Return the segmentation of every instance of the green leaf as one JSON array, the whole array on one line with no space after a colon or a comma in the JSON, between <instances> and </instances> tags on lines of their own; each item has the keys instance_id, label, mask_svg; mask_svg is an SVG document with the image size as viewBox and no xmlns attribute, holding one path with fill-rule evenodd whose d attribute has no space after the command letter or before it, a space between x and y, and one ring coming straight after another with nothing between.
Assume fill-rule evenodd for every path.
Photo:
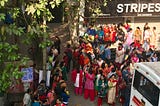
<instances>
[{"instance_id":1,"label":"green leaf","mask_svg":"<svg viewBox=\"0 0 160 106\"><path fill-rule=\"evenodd\" d=\"M3 7L5 5L5 1L2 0L0 3L1 6Z\"/></svg>"},{"instance_id":2,"label":"green leaf","mask_svg":"<svg viewBox=\"0 0 160 106\"><path fill-rule=\"evenodd\" d=\"M4 13L0 13L0 21L5 20L5 14Z\"/></svg>"},{"instance_id":3,"label":"green leaf","mask_svg":"<svg viewBox=\"0 0 160 106\"><path fill-rule=\"evenodd\" d=\"M107 3L104 3L104 6L107 6Z\"/></svg>"},{"instance_id":4,"label":"green leaf","mask_svg":"<svg viewBox=\"0 0 160 106\"><path fill-rule=\"evenodd\" d=\"M36 10L38 11L36 12L39 17L40 15L40 10Z\"/></svg>"},{"instance_id":5,"label":"green leaf","mask_svg":"<svg viewBox=\"0 0 160 106\"><path fill-rule=\"evenodd\" d=\"M31 14L33 15L34 14L36 10L34 6L34 4L30 5L28 5L26 9L28 15Z\"/></svg>"},{"instance_id":6,"label":"green leaf","mask_svg":"<svg viewBox=\"0 0 160 106\"><path fill-rule=\"evenodd\" d=\"M5 27L3 25L1 28L1 34L4 35L5 29Z\"/></svg>"},{"instance_id":7,"label":"green leaf","mask_svg":"<svg viewBox=\"0 0 160 106\"><path fill-rule=\"evenodd\" d=\"M55 4L54 1L52 1L49 3L51 6L51 8L55 8Z\"/></svg>"}]
</instances>

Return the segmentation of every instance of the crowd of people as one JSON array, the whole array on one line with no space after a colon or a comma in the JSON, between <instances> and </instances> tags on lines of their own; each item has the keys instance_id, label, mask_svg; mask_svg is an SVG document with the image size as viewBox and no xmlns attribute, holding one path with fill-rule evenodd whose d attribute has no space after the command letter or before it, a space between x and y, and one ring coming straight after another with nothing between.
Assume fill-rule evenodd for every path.
<instances>
[{"instance_id":1,"label":"crowd of people","mask_svg":"<svg viewBox=\"0 0 160 106\"><path fill-rule=\"evenodd\" d=\"M69 71L68 62L70 62L64 58L66 58L66 56L64 56L63 60L60 61L59 59L60 51L60 47L61 41L59 37L57 35L54 39L54 44L47 48L47 52L48 56L46 67L46 71L50 71L51 72L50 74L49 83L46 82L48 81L42 80L41 80L39 84L37 81L37 76L34 75L34 82L33 80L34 85L32 90L29 88L26 92L23 99L23 105L26 106L67 106L68 102L68 100L70 97L69 92L67 89L67 85L66 81L68 80L67 75L67 74ZM65 54L69 53L69 49L71 54L71 48L68 47L65 52ZM67 65L66 62L66 60L67 61ZM48 79L47 77L46 79Z\"/></svg>"},{"instance_id":2,"label":"crowd of people","mask_svg":"<svg viewBox=\"0 0 160 106\"><path fill-rule=\"evenodd\" d=\"M58 37L55 42L52 46L48 48L48 53L47 70L51 72L50 84L46 87L45 81L42 80L38 86L34 91L34 93L32 93L32 106L39 106L37 102L43 106L70 106L68 101L70 97L66 81L70 79L67 78L68 74L71 74L71 81L75 88L75 95L83 95L84 99L90 99L91 102L97 100L97 106L102 106L103 100L107 102L110 106L114 106L117 100L124 106L129 106L130 96L130 89L133 75L134 71L134 64L138 62L155 62L159 61L158 55L160 54L155 50L156 46L155 41L156 39L155 26L152 31L146 22L146 24L142 32L138 26L134 32L128 23L126 24L119 24L105 25L97 26L96 28L92 25L89 26L84 35L79 37L79 43L72 46L69 44L65 44L67 45L64 51L62 60L59 60L58 56L60 55L60 40ZM26 104L31 101L27 101L28 95L32 92L28 90L24 97L24 102L27 106L31 106ZM114 47L115 52L110 51Z\"/></svg>"}]
</instances>

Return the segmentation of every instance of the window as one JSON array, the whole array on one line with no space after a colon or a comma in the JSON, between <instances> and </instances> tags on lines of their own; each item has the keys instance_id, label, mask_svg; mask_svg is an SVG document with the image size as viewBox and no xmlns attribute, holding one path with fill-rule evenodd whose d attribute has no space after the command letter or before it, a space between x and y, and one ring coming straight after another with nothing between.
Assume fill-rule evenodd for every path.
<instances>
[{"instance_id":1,"label":"window","mask_svg":"<svg viewBox=\"0 0 160 106\"><path fill-rule=\"evenodd\" d=\"M134 80L133 87L138 90L138 92L142 94L153 106L158 106L159 99L159 95L160 91L157 86L156 86L149 80L144 76L136 70L135 71L135 75Z\"/></svg>"}]
</instances>

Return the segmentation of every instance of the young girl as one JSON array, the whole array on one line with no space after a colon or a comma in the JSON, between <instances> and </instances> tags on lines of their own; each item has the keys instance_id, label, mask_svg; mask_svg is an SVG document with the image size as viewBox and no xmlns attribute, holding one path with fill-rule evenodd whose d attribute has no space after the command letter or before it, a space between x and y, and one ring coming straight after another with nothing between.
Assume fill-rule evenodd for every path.
<instances>
[{"instance_id":1,"label":"young girl","mask_svg":"<svg viewBox=\"0 0 160 106\"><path fill-rule=\"evenodd\" d=\"M52 89L50 89L47 95L48 101L50 105L53 105L53 103L55 99L54 90Z\"/></svg>"},{"instance_id":2,"label":"young girl","mask_svg":"<svg viewBox=\"0 0 160 106\"><path fill-rule=\"evenodd\" d=\"M139 62L139 59L136 53L131 57L131 61L135 63Z\"/></svg>"},{"instance_id":3,"label":"young girl","mask_svg":"<svg viewBox=\"0 0 160 106\"><path fill-rule=\"evenodd\" d=\"M108 83L104 75L101 75L100 79L98 85L99 83L98 89L99 87L98 92L98 106L102 106L102 101L104 97L105 99L107 92Z\"/></svg>"},{"instance_id":4,"label":"young girl","mask_svg":"<svg viewBox=\"0 0 160 106\"><path fill-rule=\"evenodd\" d=\"M78 69L77 68L73 68L73 70L71 72L71 79L74 84L75 82Z\"/></svg>"},{"instance_id":5,"label":"young girl","mask_svg":"<svg viewBox=\"0 0 160 106\"><path fill-rule=\"evenodd\" d=\"M68 105L68 101L70 97L69 94L69 93L66 89L66 87L64 87L63 86L62 91L61 95L63 104L66 106Z\"/></svg>"},{"instance_id":6,"label":"young girl","mask_svg":"<svg viewBox=\"0 0 160 106\"><path fill-rule=\"evenodd\" d=\"M98 69L96 74L95 81L95 85L94 83L95 87L95 96L97 96L99 87L99 81L101 76L100 69Z\"/></svg>"},{"instance_id":7,"label":"young girl","mask_svg":"<svg viewBox=\"0 0 160 106\"><path fill-rule=\"evenodd\" d=\"M92 70L90 67L89 71L89 73L87 69L85 72L85 77L86 79L84 89L84 98L87 99L88 99L89 96L90 100L90 101L94 101L94 96L95 98L94 91L94 83L95 75L94 75Z\"/></svg>"},{"instance_id":8,"label":"young girl","mask_svg":"<svg viewBox=\"0 0 160 106\"><path fill-rule=\"evenodd\" d=\"M75 92L75 94L78 95L78 94L82 95L83 81L83 71L81 70L77 70L75 82L74 80Z\"/></svg>"}]
</instances>

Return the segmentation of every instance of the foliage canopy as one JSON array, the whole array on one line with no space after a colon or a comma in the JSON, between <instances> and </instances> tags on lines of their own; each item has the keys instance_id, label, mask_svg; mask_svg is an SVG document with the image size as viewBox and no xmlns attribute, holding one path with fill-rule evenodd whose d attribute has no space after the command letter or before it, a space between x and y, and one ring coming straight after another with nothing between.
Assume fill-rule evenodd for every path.
<instances>
[{"instance_id":1,"label":"foliage canopy","mask_svg":"<svg viewBox=\"0 0 160 106\"><path fill-rule=\"evenodd\" d=\"M0 55L0 92L7 92L7 89L15 83L18 79L22 77L24 73L20 72L19 67L22 66L27 66L28 57L21 54L19 52L20 47L16 40L17 38L22 39L21 44L33 45L31 44L36 41L37 48L44 48L52 43L47 39L44 42L43 37L48 38L49 34L44 30L47 30L47 26L45 22L50 21L53 17L49 9L49 7L54 8L59 5L62 1L63 0L27 0L29 1L22 0L18 0L13 2L8 0L1 0L0 3ZM18 2L15 5L14 2Z\"/></svg>"}]
</instances>

